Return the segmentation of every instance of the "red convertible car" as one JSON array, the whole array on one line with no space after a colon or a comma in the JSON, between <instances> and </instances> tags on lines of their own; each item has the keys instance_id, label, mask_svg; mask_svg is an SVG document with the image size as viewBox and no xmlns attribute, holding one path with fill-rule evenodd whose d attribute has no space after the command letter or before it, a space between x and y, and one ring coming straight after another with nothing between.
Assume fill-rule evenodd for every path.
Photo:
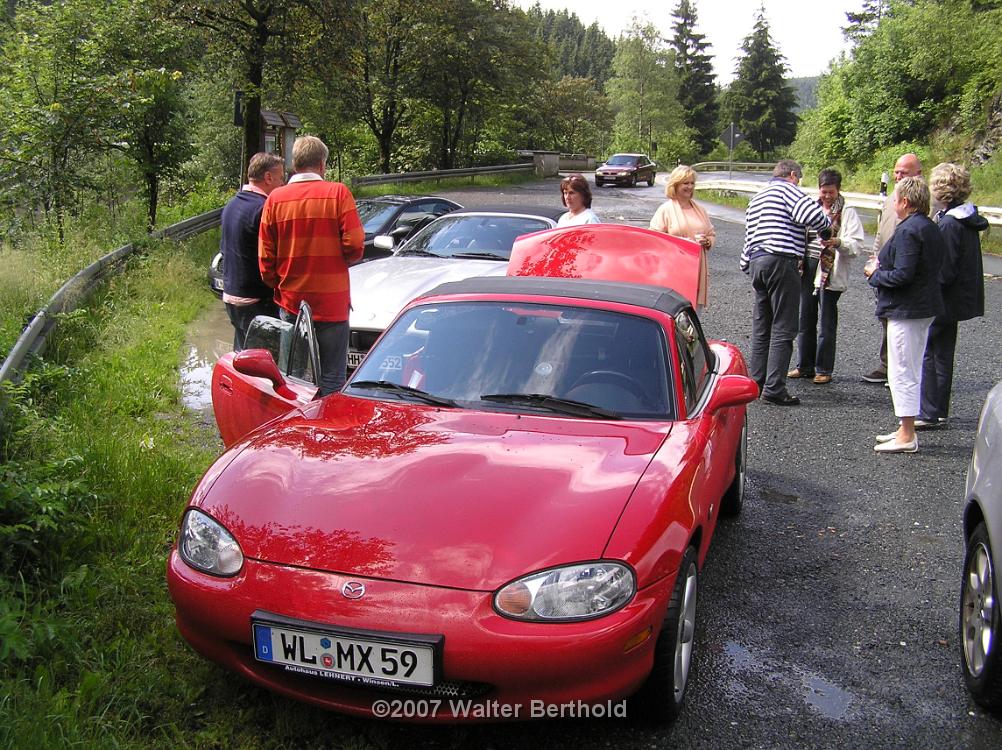
<instances>
[{"instance_id":1,"label":"red convertible car","mask_svg":"<svg viewBox=\"0 0 1002 750\"><path fill-rule=\"evenodd\" d=\"M696 245L645 230L595 225L548 230L518 240L508 275L446 283L407 304L340 392L314 401L317 362L309 310L305 307L291 331L257 325L263 347L224 356L213 374L216 419L228 448L193 490L166 573L180 633L203 655L280 694L356 715L431 721L540 718L629 698L628 715L669 722L681 711L693 655L699 573L720 515L737 513L744 497L747 405L759 392L735 346L705 338L690 300L667 287L675 283L692 295Z\"/></svg>"}]
</instances>

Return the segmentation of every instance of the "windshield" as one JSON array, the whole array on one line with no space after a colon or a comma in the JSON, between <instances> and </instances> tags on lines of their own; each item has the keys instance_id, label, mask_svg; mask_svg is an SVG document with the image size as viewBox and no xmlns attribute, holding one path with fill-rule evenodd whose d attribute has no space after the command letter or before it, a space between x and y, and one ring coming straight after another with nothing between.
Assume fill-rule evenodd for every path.
<instances>
[{"instance_id":1,"label":"windshield","mask_svg":"<svg viewBox=\"0 0 1002 750\"><path fill-rule=\"evenodd\" d=\"M379 230L386 222L399 208L401 204L389 202L372 200L359 200L356 205L365 234L370 234Z\"/></svg>"},{"instance_id":2,"label":"windshield","mask_svg":"<svg viewBox=\"0 0 1002 750\"><path fill-rule=\"evenodd\" d=\"M429 401L429 396L460 407L499 411L541 413L582 418L674 419L663 329L656 321L636 315L568 305L514 304L507 302L455 302L413 307L392 325L356 372L346 389L349 394L384 399Z\"/></svg>"},{"instance_id":3,"label":"windshield","mask_svg":"<svg viewBox=\"0 0 1002 750\"><path fill-rule=\"evenodd\" d=\"M613 155L606 163L607 165L614 166L634 166L639 163L639 157L623 155Z\"/></svg>"},{"instance_id":4,"label":"windshield","mask_svg":"<svg viewBox=\"0 0 1002 750\"><path fill-rule=\"evenodd\" d=\"M500 260L508 260L515 239L522 235L551 228L552 223L542 218L506 215L468 215L450 216L436 220L411 238L398 252L403 255L410 253L431 254L441 257L490 257Z\"/></svg>"}]
</instances>

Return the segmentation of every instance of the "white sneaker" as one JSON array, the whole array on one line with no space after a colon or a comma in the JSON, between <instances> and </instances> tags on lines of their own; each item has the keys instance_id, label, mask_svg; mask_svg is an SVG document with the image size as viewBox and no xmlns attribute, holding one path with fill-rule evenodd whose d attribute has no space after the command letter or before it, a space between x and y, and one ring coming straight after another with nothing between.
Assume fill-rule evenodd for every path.
<instances>
[{"instance_id":1,"label":"white sneaker","mask_svg":"<svg viewBox=\"0 0 1002 750\"><path fill-rule=\"evenodd\" d=\"M893 441L896 439L897 431L885 434L880 434L876 436L876 441L878 444Z\"/></svg>"}]
</instances>

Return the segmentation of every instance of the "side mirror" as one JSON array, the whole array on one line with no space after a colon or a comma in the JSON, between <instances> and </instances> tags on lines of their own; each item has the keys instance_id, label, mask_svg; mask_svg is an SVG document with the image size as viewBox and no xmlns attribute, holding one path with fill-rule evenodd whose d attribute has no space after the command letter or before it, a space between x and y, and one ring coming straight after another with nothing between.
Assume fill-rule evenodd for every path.
<instances>
[{"instance_id":1,"label":"side mirror","mask_svg":"<svg viewBox=\"0 0 1002 750\"><path fill-rule=\"evenodd\" d=\"M394 237L390 235L377 235L373 241L373 247L384 250L393 250L395 243Z\"/></svg>"},{"instance_id":2,"label":"side mirror","mask_svg":"<svg viewBox=\"0 0 1002 750\"><path fill-rule=\"evenodd\" d=\"M232 362L234 370L245 375L262 378L270 381L277 394L284 398L295 400L297 395L288 387L284 378L269 351L265 349L246 349L234 355Z\"/></svg>"},{"instance_id":3,"label":"side mirror","mask_svg":"<svg viewBox=\"0 0 1002 750\"><path fill-rule=\"evenodd\" d=\"M726 375L719 378L705 408L705 413L712 414L724 408L743 405L755 400L759 397L759 388L757 383L749 377L741 375Z\"/></svg>"}]
</instances>

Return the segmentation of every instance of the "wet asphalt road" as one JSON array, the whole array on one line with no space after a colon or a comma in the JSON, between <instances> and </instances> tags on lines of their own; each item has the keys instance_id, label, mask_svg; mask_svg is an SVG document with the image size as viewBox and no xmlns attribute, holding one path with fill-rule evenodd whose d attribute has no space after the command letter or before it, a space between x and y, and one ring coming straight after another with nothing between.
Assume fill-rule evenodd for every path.
<instances>
[{"instance_id":1,"label":"wet asphalt road","mask_svg":"<svg viewBox=\"0 0 1002 750\"><path fill-rule=\"evenodd\" d=\"M883 456L873 453L874 436L895 426L888 389L859 380L874 365L879 333L871 294L860 271L841 300L836 376L828 387L792 380L789 388L804 401L800 407L781 407L758 402L749 405L749 484L743 514L718 526L700 581L696 661L684 715L671 729L639 728L621 720L559 721L454 728L390 727L361 722L357 729L380 745L421 747L548 748L1002 748L1002 720L985 714L968 698L962 680L957 632L959 587L963 556L960 513L966 471L982 400L1000 375L1002 280L986 280L987 316L961 324L950 426L946 431L921 433L919 454ZM749 280L736 268L744 227L715 217L718 241L710 257L710 306L701 317L708 336L730 340L749 352L752 292ZM645 226L664 194L661 186L597 189L593 207L604 220ZM507 203L552 204L560 199L557 179L502 189L479 188L443 193L466 205Z\"/></svg>"}]
</instances>

